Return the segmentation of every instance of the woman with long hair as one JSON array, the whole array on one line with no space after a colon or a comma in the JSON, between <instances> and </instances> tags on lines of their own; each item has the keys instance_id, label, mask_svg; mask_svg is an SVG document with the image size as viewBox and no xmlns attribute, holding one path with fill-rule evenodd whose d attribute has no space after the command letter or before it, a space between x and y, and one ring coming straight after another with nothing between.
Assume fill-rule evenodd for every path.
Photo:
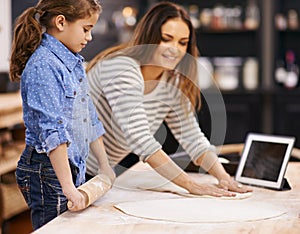
<instances>
[{"instance_id":1,"label":"woman with long hair","mask_svg":"<svg viewBox=\"0 0 300 234\"><path fill-rule=\"evenodd\" d=\"M121 165L127 167L126 160L136 154L138 159L146 162L164 177L194 194L218 196L235 196L234 192L246 192L250 190L247 186L243 186L232 179L218 160L215 147L211 145L200 129L194 114L195 109L200 108L200 91L198 87L197 66L196 59L198 55L195 32L188 14L183 8L176 4L169 2L162 2L153 6L144 16L138 24L130 41L125 45L120 45L109 49L97 55L87 66L87 74L92 97L100 118L106 130L104 141L111 165L117 168ZM161 144L155 139L154 135L163 122L167 124L174 136L190 156L192 161L217 178L219 182L219 186L202 183L193 179L173 162L163 150ZM91 153L87 161L87 172L93 176L97 170L97 165L94 157Z\"/></svg>"}]
</instances>

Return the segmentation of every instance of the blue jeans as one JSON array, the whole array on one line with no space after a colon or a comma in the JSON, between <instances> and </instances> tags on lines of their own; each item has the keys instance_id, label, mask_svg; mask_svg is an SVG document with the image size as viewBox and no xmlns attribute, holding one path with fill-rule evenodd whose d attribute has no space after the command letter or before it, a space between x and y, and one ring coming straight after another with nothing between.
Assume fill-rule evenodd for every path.
<instances>
[{"instance_id":1,"label":"blue jeans","mask_svg":"<svg viewBox=\"0 0 300 234\"><path fill-rule=\"evenodd\" d=\"M16 174L17 183L31 211L31 220L34 231L67 210L67 199L63 193L61 186L51 164L49 157L45 154L39 154L32 146L26 146L17 165Z\"/></svg>"}]
</instances>

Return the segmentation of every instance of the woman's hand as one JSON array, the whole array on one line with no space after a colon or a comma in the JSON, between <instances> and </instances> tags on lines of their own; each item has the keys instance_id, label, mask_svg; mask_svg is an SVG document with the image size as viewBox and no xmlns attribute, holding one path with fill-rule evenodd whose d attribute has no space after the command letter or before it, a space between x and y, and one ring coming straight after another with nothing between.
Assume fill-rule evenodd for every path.
<instances>
[{"instance_id":1,"label":"woman's hand","mask_svg":"<svg viewBox=\"0 0 300 234\"><path fill-rule=\"evenodd\" d=\"M219 161L218 158L214 152L208 151L210 152L207 152L203 155L197 160L197 164L201 166L205 165L208 170L207 171L212 175L217 178L219 183L218 187L224 190L241 193L250 192L252 191L252 189L237 182L227 173L222 165Z\"/></svg>"},{"instance_id":2,"label":"woman's hand","mask_svg":"<svg viewBox=\"0 0 300 234\"><path fill-rule=\"evenodd\" d=\"M247 186L245 186L239 183L232 178L230 177L225 177L227 178L220 179L219 182L218 187L229 191L241 193L252 192L253 190Z\"/></svg>"},{"instance_id":3,"label":"woman's hand","mask_svg":"<svg viewBox=\"0 0 300 234\"><path fill-rule=\"evenodd\" d=\"M236 194L229 191L226 189L220 188L214 185L210 184L201 184L194 181L190 181L192 182L186 187L191 194L202 195L206 195L218 197L225 196L232 197L236 196L234 195Z\"/></svg>"}]
</instances>

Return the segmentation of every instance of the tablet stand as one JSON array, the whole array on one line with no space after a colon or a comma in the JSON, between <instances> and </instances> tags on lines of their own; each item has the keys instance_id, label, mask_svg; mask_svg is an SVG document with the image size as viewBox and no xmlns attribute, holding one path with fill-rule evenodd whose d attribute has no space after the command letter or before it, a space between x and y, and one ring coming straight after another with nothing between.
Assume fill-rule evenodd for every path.
<instances>
[{"instance_id":1,"label":"tablet stand","mask_svg":"<svg viewBox=\"0 0 300 234\"><path fill-rule=\"evenodd\" d=\"M286 178L283 178L282 184L280 190L282 191L291 190L291 187L288 182Z\"/></svg>"}]
</instances>

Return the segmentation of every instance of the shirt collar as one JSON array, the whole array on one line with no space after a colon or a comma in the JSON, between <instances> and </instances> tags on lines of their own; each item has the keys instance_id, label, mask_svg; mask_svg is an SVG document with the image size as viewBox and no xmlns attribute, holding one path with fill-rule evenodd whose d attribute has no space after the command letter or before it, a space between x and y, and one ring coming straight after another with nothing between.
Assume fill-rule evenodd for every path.
<instances>
[{"instance_id":1,"label":"shirt collar","mask_svg":"<svg viewBox=\"0 0 300 234\"><path fill-rule=\"evenodd\" d=\"M42 45L46 47L60 59L65 65L69 71L72 71L74 69L78 62L82 62L84 61L83 57L79 54L77 53L73 53L65 46L58 40L54 37L44 32L41 44Z\"/></svg>"}]
</instances>

